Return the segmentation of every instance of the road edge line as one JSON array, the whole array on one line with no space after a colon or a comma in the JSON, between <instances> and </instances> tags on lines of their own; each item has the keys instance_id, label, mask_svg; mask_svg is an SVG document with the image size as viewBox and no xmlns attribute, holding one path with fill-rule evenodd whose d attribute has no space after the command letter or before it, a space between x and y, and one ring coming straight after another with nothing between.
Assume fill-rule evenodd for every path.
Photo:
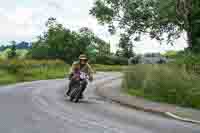
<instances>
[{"instance_id":1,"label":"road edge line","mask_svg":"<svg viewBox=\"0 0 200 133\"><path fill-rule=\"evenodd\" d=\"M164 112L166 116L170 117L174 119L182 121L187 122L198 124L200 124L200 121L186 118L182 117L179 116L173 113L169 112Z\"/></svg>"},{"instance_id":2,"label":"road edge line","mask_svg":"<svg viewBox=\"0 0 200 133\"><path fill-rule=\"evenodd\" d=\"M108 82L103 82L104 85L100 87L96 85L96 91L97 95L98 95L104 98L112 101L121 105L133 108L139 110L141 110L145 112L154 113L162 115L167 117L170 118L184 122L186 122L196 124L200 124L200 121L186 118L182 117L179 116L171 112L164 112L156 110L150 109L145 108L137 106L138 105L133 105L126 103L122 102L124 101L117 100L103 94L102 93L101 91L100 91L102 87L106 87L106 83L107 84L111 83L107 81ZM112 78L111 81L113 81L119 79L120 77L116 78Z\"/></svg>"}]
</instances>

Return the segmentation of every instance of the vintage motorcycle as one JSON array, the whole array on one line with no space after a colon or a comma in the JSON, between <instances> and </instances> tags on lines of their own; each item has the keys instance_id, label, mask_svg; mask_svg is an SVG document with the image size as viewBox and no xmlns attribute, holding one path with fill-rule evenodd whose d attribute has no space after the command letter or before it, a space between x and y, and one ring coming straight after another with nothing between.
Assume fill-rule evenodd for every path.
<instances>
[{"instance_id":1,"label":"vintage motorcycle","mask_svg":"<svg viewBox=\"0 0 200 133\"><path fill-rule=\"evenodd\" d=\"M88 75L86 73L82 72L80 72L80 74L75 77L76 82L77 83L73 85L72 88L71 92L69 93L70 101L74 101L75 103L79 102L79 101L81 98L82 87L83 88L82 86L85 81L88 80Z\"/></svg>"}]
</instances>

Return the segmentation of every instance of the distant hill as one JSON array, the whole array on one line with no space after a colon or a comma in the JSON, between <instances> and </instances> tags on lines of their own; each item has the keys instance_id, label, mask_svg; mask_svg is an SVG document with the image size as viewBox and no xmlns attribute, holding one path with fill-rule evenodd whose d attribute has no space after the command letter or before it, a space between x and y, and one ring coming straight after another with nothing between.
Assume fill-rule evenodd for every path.
<instances>
[{"instance_id":1,"label":"distant hill","mask_svg":"<svg viewBox=\"0 0 200 133\"><path fill-rule=\"evenodd\" d=\"M31 48L31 44L27 42L23 41L21 42L16 44L16 49L30 49ZM0 51L3 51L9 48L11 48L12 45L3 45L1 46L0 47Z\"/></svg>"}]
</instances>

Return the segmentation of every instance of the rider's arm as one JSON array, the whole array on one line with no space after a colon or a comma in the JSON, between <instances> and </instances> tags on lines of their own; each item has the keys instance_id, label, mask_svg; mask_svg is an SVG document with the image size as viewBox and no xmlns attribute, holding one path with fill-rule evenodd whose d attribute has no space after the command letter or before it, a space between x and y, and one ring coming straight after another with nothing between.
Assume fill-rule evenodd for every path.
<instances>
[{"instance_id":1,"label":"rider's arm","mask_svg":"<svg viewBox=\"0 0 200 133\"><path fill-rule=\"evenodd\" d=\"M90 79L93 80L93 74L94 72L91 66L87 63L88 70L89 76Z\"/></svg>"},{"instance_id":2,"label":"rider's arm","mask_svg":"<svg viewBox=\"0 0 200 133\"><path fill-rule=\"evenodd\" d=\"M72 78L74 70L74 65L72 65L69 70L69 74L68 72L69 76L69 79Z\"/></svg>"}]
</instances>

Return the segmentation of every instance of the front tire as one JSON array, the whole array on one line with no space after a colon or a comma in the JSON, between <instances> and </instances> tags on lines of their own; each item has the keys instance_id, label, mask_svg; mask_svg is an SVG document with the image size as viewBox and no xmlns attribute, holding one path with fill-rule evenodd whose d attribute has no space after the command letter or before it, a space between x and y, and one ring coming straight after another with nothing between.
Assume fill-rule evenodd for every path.
<instances>
[{"instance_id":1,"label":"front tire","mask_svg":"<svg viewBox=\"0 0 200 133\"><path fill-rule=\"evenodd\" d=\"M76 87L75 85L70 94L70 101L76 100L75 101L76 104L79 100L79 96L81 91L80 88L80 87L78 84Z\"/></svg>"},{"instance_id":2,"label":"front tire","mask_svg":"<svg viewBox=\"0 0 200 133\"><path fill-rule=\"evenodd\" d=\"M78 103L80 98L81 93L80 88L78 93L79 94L77 94L75 99L75 103Z\"/></svg>"},{"instance_id":3,"label":"front tire","mask_svg":"<svg viewBox=\"0 0 200 133\"><path fill-rule=\"evenodd\" d=\"M70 101L72 102L74 98L72 97L70 97Z\"/></svg>"}]
</instances>

